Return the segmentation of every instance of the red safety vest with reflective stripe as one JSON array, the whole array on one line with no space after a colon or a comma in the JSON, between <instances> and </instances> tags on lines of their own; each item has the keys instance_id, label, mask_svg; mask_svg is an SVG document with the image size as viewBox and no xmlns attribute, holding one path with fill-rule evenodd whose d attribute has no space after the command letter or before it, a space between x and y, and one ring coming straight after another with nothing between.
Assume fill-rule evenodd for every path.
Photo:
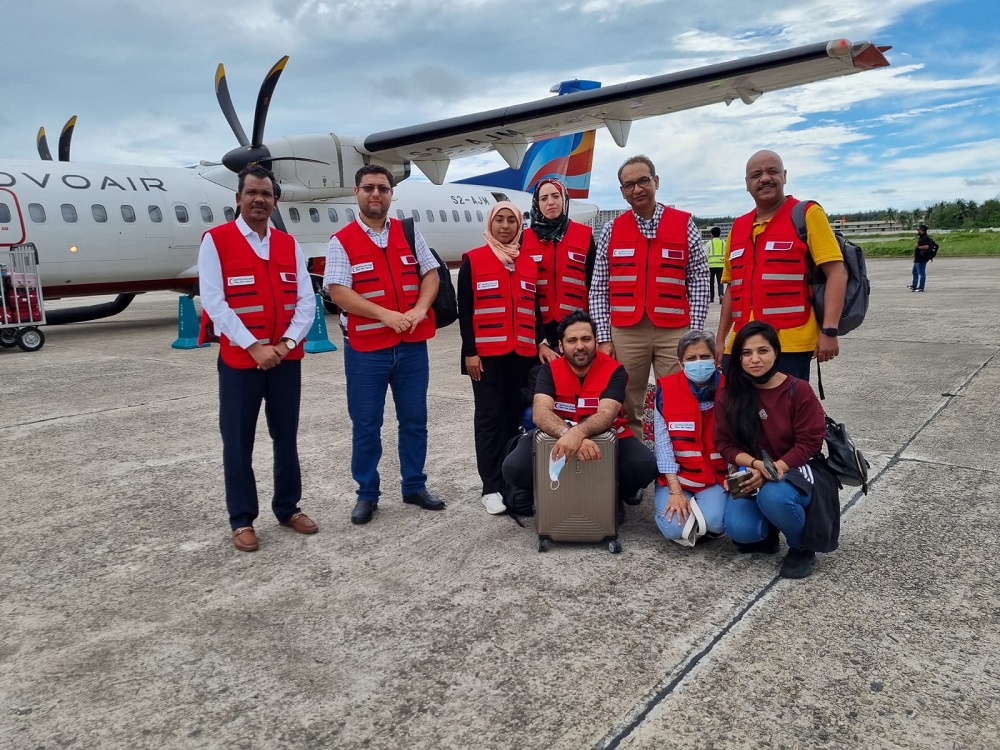
<instances>
[{"instance_id":1,"label":"red safety vest with reflective stripe","mask_svg":"<svg viewBox=\"0 0 1000 750\"><path fill-rule=\"evenodd\" d=\"M476 352L480 356L498 356L511 352L526 356L537 355L536 320L537 266L530 256L523 252L518 255L512 271L508 270L489 246L483 246L466 252L470 264L473 298L472 318Z\"/></svg>"},{"instance_id":2,"label":"red safety vest with reflective stripe","mask_svg":"<svg viewBox=\"0 0 1000 750\"><path fill-rule=\"evenodd\" d=\"M752 319L767 322L776 329L796 328L808 322L812 307L810 287L808 283L808 247L799 237L791 218L792 207L799 202L790 195L755 240L752 236L755 210L736 219L731 230L729 259L732 272L732 280L728 288L731 296L734 331L738 330Z\"/></svg>"},{"instance_id":3,"label":"red safety vest with reflective stripe","mask_svg":"<svg viewBox=\"0 0 1000 750\"><path fill-rule=\"evenodd\" d=\"M591 243L591 227L571 221L564 237L558 242L542 241L531 228L524 230L520 252L529 254L538 266L538 288L539 308L543 323L558 322L576 310L588 311L588 291L586 285L586 262Z\"/></svg>"},{"instance_id":4,"label":"red safety vest with reflective stripe","mask_svg":"<svg viewBox=\"0 0 1000 750\"><path fill-rule=\"evenodd\" d=\"M549 363L556 392L554 412L563 419L578 423L596 412L598 407L601 395L606 389L614 372L621 366L619 362L599 350L582 382L570 366L565 357L560 357ZM621 410L612 425L620 440L633 435Z\"/></svg>"},{"instance_id":5,"label":"red safety vest with reflective stripe","mask_svg":"<svg viewBox=\"0 0 1000 750\"><path fill-rule=\"evenodd\" d=\"M357 222L353 221L335 234L345 249L351 266L352 289L362 297L386 309L404 313L413 308L419 298L421 279L418 260L407 242L400 221L390 221L388 243L383 251ZM347 336L352 348L365 352L385 349L403 342L420 342L431 338L436 331L433 310L429 309L426 318L411 331L399 334L379 320L352 313L347 314Z\"/></svg>"},{"instance_id":6,"label":"red safety vest with reflective stripe","mask_svg":"<svg viewBox=\"0 0 1000 750\"><path fill-rule=\"evenodd\" d=\"M260 259L234 221L209 230L218 253L222 275L222 284L226 303L259 342L276 345L292 320L298 297L297 268L294 237L271 228L269 242L269 260ZM257 363L247 351L224 335L220 334L220 355L224 363L234 368L243 369L257 368ZM203 312L199 344L210 338L210 318ZM304 350L296 345L283 359L288 360L302 359Z\"/></svg>"},{"instance_id":7,"label":"red safety vest with reflective stripe","mask_svg":"<svg viewBox=\"0 0 1000 750\"><path fill-rule=\"evenodd\" d=\"M714 421L714 407L702 412L685 374L681 371L661 378L657 381L661 391L661 414L666 424L678 469L677 476L683 488L695 493L715 484L724 484L727 471L727 464L715 446L713 437Z\"/></svg>"},{"instance_id":8,"label":"red safety vest with reflective stripe","mask_svg":"<svg viewBox=\"0 0 1000 750\"><path fill-rule=\"evenodd\" d=\"M640 231L633 212L629 211L614 220L608 248L610 317L612 325L620 327L634 325L640 321L645 312L656 326L668 328L684 327L690 325L690 310L687 294L686 275L689 251L688 232L690 214L666 206L654 239L649 241Z\"/></svg>"}]
</instances>

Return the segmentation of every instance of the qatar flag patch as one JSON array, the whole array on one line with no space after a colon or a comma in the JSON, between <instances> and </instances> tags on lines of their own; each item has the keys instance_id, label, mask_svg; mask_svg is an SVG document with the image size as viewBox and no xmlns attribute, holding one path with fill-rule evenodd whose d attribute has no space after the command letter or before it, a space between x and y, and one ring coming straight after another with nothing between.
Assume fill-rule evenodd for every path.
<instances>
[{"instance_id":1,"label":"qatar flag patch","mask_svg":"<svg viewBox=\"0 0 1000 750\"><path fill-rule=\"evenodd\" d=\"M765 251L790 251L793 247L793 242L789 241L768 241L765 246Z\"/></svg>"},{"instance_id":2,"label":"qatar flag patch","mask_svg":"<svg viewBox=\"0 0 1000 750\"><path fill-rule=\"evenodd\" d=\"M663 248L661 255L662 258L674 260L683 260L685 256L683 250L671 249Z\"/></svg>"},{"instance_id":3,"label":"qatar flag patch","mask_svg":"<svg viewBox=\"0 0 1000 750\"><path fill-rule=\"evenodd\" d=\"M579 398L578 397L577 406L578 409L592 409L596 410L599 405L599 398L581 398L583 397Z\"/></svg>"}]
</instances>

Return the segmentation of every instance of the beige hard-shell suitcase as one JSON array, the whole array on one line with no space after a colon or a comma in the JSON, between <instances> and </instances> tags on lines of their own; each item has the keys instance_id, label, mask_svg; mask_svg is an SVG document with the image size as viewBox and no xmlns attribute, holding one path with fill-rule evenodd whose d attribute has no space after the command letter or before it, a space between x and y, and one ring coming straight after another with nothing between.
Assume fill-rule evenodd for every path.
<instances>
[{"instance_id":1,"label":"beige hard-shell suitcase","mask_svg":"<svg viewBox=\"0 0 1000 750\"><path fill-rule=\"evenodd\" d=\"M540 430L536 430L533 444L534 452L534 500L539 552L546 551L549 540L560 542L606 542L610 551L615 554L621 551L617 530L616 498L617 488L617 435L610 431L591 438L601 448L601 459L597 461L580 461L574 458L567 461L560 474L557 488L553 489L548 470L550 453L557 440Z\"/></svg>"}]
</instances>

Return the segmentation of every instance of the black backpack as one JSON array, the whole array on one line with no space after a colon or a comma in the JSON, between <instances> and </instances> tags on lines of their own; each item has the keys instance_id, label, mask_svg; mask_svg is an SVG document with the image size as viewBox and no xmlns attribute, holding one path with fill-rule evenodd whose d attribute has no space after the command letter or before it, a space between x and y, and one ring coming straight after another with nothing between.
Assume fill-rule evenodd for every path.
<instances>
[{"instance_id":1,"label":"black backpack","mask_svg":"<svg viewBox=\"0 0 1000 750\"><path fill-rule=\"evenodd\" d=\"M501 491L503 502L508 512L519 525L523 526L518 517L534 516L534 505L533 492L510 484L504 478ZM516 447L521 437L527 432L522 428L508 442L505 447L504 456L509 455Z\"/></svg>"},{"instance_id":2,"label":"black backpack","mask_svg":"<svg viewBox=\"0 0 1000 750\"><path fill-rule=\"evenodd\" d=\"M844 237L840 230L834 233L843 256L848 273L848 281L842 314L838 326L839 335L845 334L859 327L863 322L869 307L870 286L864 253L861 247ZM822 327L824 318L826 278L822 270L815 266L810 255L808 261L811 272L811 284L813 291L813 304L818 322ZM792 220L800 239L808 245L807 227L805 217L808 208L815 201L801 201L792 208Z\"/></svg>"},{"instance_id":3,"label":"black backpack","mask_svg":"<svg viewBox=\"0 0 1000 750\"><path fill-rule=\"evenodd\" d=\"M432 306L434 312L436 328L444 328L457 320L458 314L457 294L452 280L450 271L439 255L433 248L428 248L438 264L437 270L439 281L439 288ZM412 218L402 219L402 225L406 241L415 254L415 238L414 223Z\"/></svg>"}]
</instances>

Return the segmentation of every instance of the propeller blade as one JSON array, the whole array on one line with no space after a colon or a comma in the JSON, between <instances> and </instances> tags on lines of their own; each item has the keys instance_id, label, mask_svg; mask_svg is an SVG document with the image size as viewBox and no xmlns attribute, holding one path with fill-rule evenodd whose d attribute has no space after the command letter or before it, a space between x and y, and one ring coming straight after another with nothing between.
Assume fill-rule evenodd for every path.
<instances>
[{"instance_id":1,"label":"propeller blade","mask_svg":"<svg viewBox=\"0 0 1000 750\"><path fill-rule=\"evenodd\" d=\"M48 146L44 127L40 127L36 137L36 142L38 153L42 160L51 161L53 160L51 153Z\"/></svg>"},{"instance_id":2,"label":"propeller blade","mask_svg":"<svg viewBox=\"0 0 1000 750\"><path fill-rule=\"evenodd\" d=\"M280 231L287 233L287 229L283 219L279 211L276 207L272 213L271 220L275 227Z\"/></svg>"},{"instance_id":3,"label":"propeller blade","mask_svg":"<svg viewBox=\"0 0 1000 750\"><path fill-rule=\"evenodd\" d=\"M282 161L298 161L329 165L329 162L310 158L302 157L291 156L287 157L268 157L267 162Z\"/></svg>"},{"instance_id":4,"label":"propeller blade","mask_svg":"<svg viewBox=\"0 0 1000 750\"><path fill-rule=\"evenodd\" d=\"M72 116L66 123L63 128L59 141L58 149L59 161L66 162L70 162L70 148L72 136L75 126L77 120L77 116Z\"/></svg>"},{"instance_id":5,"label":"propeller blade","mask_svg":"<svg viewBox=\"0 0 1000 750\"><path fill-rule=\"evenodd\" d=\"M289 58L286 54L270 69L262 84L258 96L255 112L252 143L254 147L262 145L264 128L270 101L279 78Z\"/></svg>"},{"instance_id":6,"label":"propeller blade","mask_svg":"<svg viewBox=\"0 0 1000 750\"><path fill-rule=\"evenodd\" d=\"M217 68L215 84L216 96L221 109L234 134L241 146L248 147L250 143L235 111L227 84L224 66L221 62Z\"/></svg>"}]
</instances>

